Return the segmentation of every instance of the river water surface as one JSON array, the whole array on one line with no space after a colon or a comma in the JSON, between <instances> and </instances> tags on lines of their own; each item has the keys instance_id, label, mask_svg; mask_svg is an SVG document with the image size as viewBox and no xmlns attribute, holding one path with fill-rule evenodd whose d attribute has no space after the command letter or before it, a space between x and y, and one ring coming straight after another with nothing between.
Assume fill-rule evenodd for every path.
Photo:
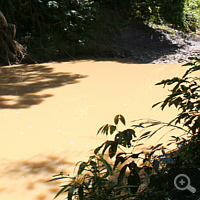
<instances>
[{"instance_id":1,"label":"river water surface","mask_svg":"<svg viewBox=\"0 0 200 200\"><path fill-rule=\"evenodd\" d=\"M180 64L169 65L141 64L137 64L114 61L85 61L38 64L34 65L5 67L0 68L0 163L0 200L52 200L59 188L59 183L44 183L54 175L63 172L72 174L75 162L86 160L90 154L92 150L109 138L101 135L96 135L98 129L103 125L107 123L113 123L113 119L116 114L121 114L126 118L127 124L126 128L131 126L131 121L136 119L145 118L152 118L168 122L171 119L176 115L176 110L172 108L161 111L159 107L151 108L153 104L164 99L168 93L167 89L163 89L162 86L155 86L156 83L164 79L182 75L184 71ZM155 136L153 140L147 141L147 145L155 144L160 136ZM61 195L58 199L64 199L65 195Z\"/></svg>"}]
</instances>

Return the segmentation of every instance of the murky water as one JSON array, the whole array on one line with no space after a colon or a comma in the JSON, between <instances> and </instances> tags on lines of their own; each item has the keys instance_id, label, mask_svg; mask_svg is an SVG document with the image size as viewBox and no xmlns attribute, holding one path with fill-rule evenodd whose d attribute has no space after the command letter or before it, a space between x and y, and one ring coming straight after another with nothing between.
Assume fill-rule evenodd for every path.
<instances>
[{"instance_id":1,"label":"murky water","mask_svg":"<svg viewBox=\"0 0 200 200\"><path fill-rule=\"evenodd\" d=\"M5 200L52 200L59 188L57 183L44 183L54 175L62 171L68 173L72 173L75 163L81 160L86 160L92 149L99 145L107 139L105 136L96 135L98 128L106 123L113 123L113 119L116 114L120 114L124 115L127 121L127 126L131 125L130 121L135 119L146 118L150 118L168 121L176 115L176 110L172 108L160 111L159 107L151 109L153 104L163 99L168 93L166 88L165 90L160 86L154 86L158 81L183 74L184 70L179 64L175 65L167 65L139 64L125 63L114 61L80 61L76 62L48 63L39 65L17 66L0 68L0 170L0 199ZM159 136L154 136L156 137L147 144L153 144L157 141ZM64 199L64 195L57 199Z\"/></svg>"}]
</instances>

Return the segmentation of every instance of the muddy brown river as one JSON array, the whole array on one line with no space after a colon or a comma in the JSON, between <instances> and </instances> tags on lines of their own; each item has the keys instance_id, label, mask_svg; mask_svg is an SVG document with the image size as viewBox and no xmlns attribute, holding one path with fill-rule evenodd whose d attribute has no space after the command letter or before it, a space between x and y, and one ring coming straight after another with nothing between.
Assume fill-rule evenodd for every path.
<instances>
[{"instance_id":1,"label":"muddy brown river","mask_svg":"<svg viewBox=\"0 0 200 200\"><path fill-rule=\"evenodd\" d=\"M103 125L107 123L113 123L113 119L116 114L122 114L126 119L127 123L126 128L131 126L131 121L136 119L145 118L151 118L161 120L166 122L173 118L176 114L176 110L172 108L161 111L159 107L151 108L153 104L165 98L168 92L160 86L154 86L160 80L182 75L184 71L180 64L169 65L141 64L134 64L129 62L84 60L75 62L47 63L38 65L34 65L5 67L0 67L0 187L0 200L52 200L58 190L59 183L45 183L54 175L63 172L73 174L74 164L79 161L87 160L92 150L110 137L100 135L96 135L98 129ZM147 142L147 146L156 143L159 137L157 135L152 139ZM64 199L65 195L61 195L58 200ZM163 141L167 140L166 136Z\"/></svg>"}]
</instances>

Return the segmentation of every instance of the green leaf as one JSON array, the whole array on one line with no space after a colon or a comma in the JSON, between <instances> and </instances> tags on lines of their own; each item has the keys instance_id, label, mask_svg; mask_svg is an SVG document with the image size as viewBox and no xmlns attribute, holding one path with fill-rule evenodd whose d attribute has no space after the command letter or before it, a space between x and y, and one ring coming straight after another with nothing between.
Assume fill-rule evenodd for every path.
<instances>
[{"instance_id":1,"label":"green leaf","mask_svg":"<svg viewBox=\"0 0 200 200\"><path fill-rule=\"evenodd\" d=\"M54 198L55 199L63 192L67 189L68 185L66 186L65 186L58 192Z\"/></svg>"},{"instance_id":2,"label":"green leaf","mask_svg":"<svg viewBox=\"0 0 200 200\"><path fill-rule=\"evenodd\" d=\"M81 185L78 190L79 200L83 200L83 185Z\"/></svg>"},{"instance_id":3,"label":"green leaf","mask_svg":"<svg viewBox=\"0 0 200 200\"><path fill-rule=\"evenodd\" d=\"M120 185L123 181L127 167L129 166L127 165L125 165L125 167L124 165L120 171L118 178L118 185Z\"/></svg>"},{"instance_id":4,"label":"green leaf","mask_svg":"<svg viewBox=\"0 0 200 200\"><path fill-rule=\"evenodd\" d=\"M61 179L68 178L70 177L57 177L59 178L55 178L47 181L45 182L50 182L55 181Z\"/></svg>"},{"instance_id":5,"label":"green leaf","mask_svg":"<svg viewBox=\"0 0 200 200\"><path fill-rule=\"evenodd\" d=\"M106 168L109 175L112 175L113 173L112 169L110 165L109 163L108 165L108 163L105 159L101 158L100 160Z\"/></svg>"},{"instance_id":6,"label":"green leaf","mask_svg":"<svg viewBox=\"0 0 200 200\"><path fill-rule=\"evenodd\" d=\"M110 127L110 134L112 135L116 129L116 126L112 125Z\"/></svg>"},{"instance_id":7,"label":"green leaf","mask_svg":"<svg viewBox=\"0 0 200 200\"><path fill-rule=\"evenodd\" d=\"M195 71L200 70L200 66L192 64L194 67L192 67L186 71L187 72L183 75L183 79L184 78L189 74ZM186 66L185 64L184 66Z\"/></svg>"},{"instance_id":8,"label":"green leaf","mask_svg":"<svg viewBox=\"0 0 200 200\"><path fill-rule=\"evenodd\" d=\"M170 85L176 82L179 82L180 79L177 77L173 77L175 78L163 80L160 82L155 84L158 85L164 85L165 88L165 85Z\"/></svg>"},{"instance_id":9,"label":"green leaf","mask_svg":"<svg viewBox=\"0 0 200 200\"><path fill-rule=\"evenodd\" d=\"M146 128L144 126L140 125L132 125L132 127L141 128Z\"/></svg>"},{"instance_id":10,"label":"green leaf","mask_svg":"<svg viewBox=\"0 0 200 200\"><path fill-rule=\"evenodd\" d=\"M115 126L116 125L117 125L119 121L120 120L125 126L126 122L125 124L125 118L120 114L118 115L116 115L114 119Z\"/></svg>"},{"instance_id":11,"label":"green leaf","mask_svg":"<svg viewBox=\"0 0 200 200\"><path fill-rule=\"evenodd\" d=\"M115 159L115 161L114 165L113 170L115 170L117 166L121 161L121 158L123 158L123 157L119 157Z\"/></svg>"},{"instance_id":12,"label":"green leaf","mask_svg":"<svg viewBox=\"0 0 200 200\"><path fill-rule=\"evenodd\" d=\"M162 101L161 101L157 103L152 106L152 108L153 108L158 105L162 103Z\"/></svg>"},{"instance_id":13,"label":"green leaf","mask_svg":"<svg viewBox=\"0 0 200 200\"><path fill-rule=\"evenodd\" d=\"M181 65L184 66L190 66L194 65L192 62L188 62L188 63Z\"/></svg>"},{"instance_id":14,"label":"green leaf","mask_svg":"<svg viewBox=\"0 0 200 200\"><path fill-rule=\"evenodd\" d=\"M95 149L94 152L96 155L98 153L105 143L103 143L103 144Z\"/></svg>"},{"instance_id":15,"label":"green leaf","mask_svg":"<svg viewBox=\"0 0 200 200\"><path fill-rule=\"evenodd\" d=\"M126 122L125 124L125 118L121 115L119 115L119 119L125 126Z\"/></svg>"},{"instance_id":16,"label":"green leaf","mask_svg":"<svg viewBox=\"0 0 200 200\"><path fill-rule=\"evenodd\" d=\"M105 146L102 152L102 155L104 155L105 151L107 151L105 150L115 142L113 141L106 141L105 144Z\"/></svg>"},{"instance_id":17,"label":"green leaf","mask_svg":"<svg viewBox=\"0 0 200 200\"><path fill-rule=\"evenodd\" d=\"M123 155L127 154L125 153L118 153L116 157L113 170L115 170L115 169L119 163L123 164L123 162L127 161L125 160L127 159L122 156Z\"/></svg>"},{"instance_id":18,"label":"green leaf","mask_svg":"<svg viewBox=\"0 0 200 200\"><path fill-rule=\"evenodd\" d=\"M70 188L68 192L68 200L72 200L72 197L77 184L78 183L74 183Z\"/></svg>"},{"instance_id":19,"label":"green leaf","mask_svg":"<svg viewBox=\"0 0 200 200\"><path fill-rule=\"evenodd\" d=\"M80 175L87 165L87 163L86 162L82 162L79 167L78 171L78 175Z\"/></svg>"},{"instance_id":20,"label":"green leaf","mask_svg":"<svg viewBox=\"0 0 200 200\"><path fill-rule=\"evenodd\" d=\"M135 131L132 129L127 129L127 133L128 131L129 133L130 134L135 137L136 137Z\"/></svg>"},{"instance_id":21,"label":"green leaf","mask_svg":"<svg viewBox=\"0 0 200 200\"><path fill-rule=\"evenodd\" d=\"M114 119L115 126L116 125L117 125L119 121L119 115L116 115Z\"/></svg>"},{"instance_id":22,"label":"green leaf","mask_svg":"<svg viewBox=\"0 0 200 200\"><path fill-rule=\"evenodd\" d=\"M123 132L123 136L127 146L129 147L127 148L131 147L132 133L130 130L132 129L128 129L124 131Z\"/></svg>"},{"instance_id":23,"label":"green leaf","mask_svg":"<svg viewBox=\"0 0 200 200\"><path fill-rule=\"evenodd\" d=\"M132 162L128 164L129 169L133 172L134 170L138 171L136 170L140 170L139 169L134 161L132 161Z\"/></svg>"},{"instance_id":24,"label":"green leaf","mask_svg":"<svg viewBox=\"0 0 200 200\"><path fill-rule=\"evenodd\" d=\"M133 154L130 156L128 157L134 158L138 158L141 153L137 153L139 154Z\"/></svg>"},{"instance_id":25,"label":"green leaf","mask_svg":"<svg viewBox=\"0 0 200 200\"><path fill-rule=\"evenodd\" d=\"M148 154L148 158L149 158L157 151L155 150L154 150L149 153Z\"/></svg>"},{"instance_id":26,"label":"green leaf","mask_svg":"<svg viewBox=\"0 0 200 200\"><path fill-rule=\"evenodd\" d=\"M108 131L109 125L107 123L103 128L102 133L104 134L105 132L107 136L108 135Z\"/></svg>"},{"instance_id":27,"label":"green leaf","mask_svg":"<svg viewBox=\"0 0 200 200\"><path fill-rule=\"evenodd\" d=\"M136 187L130 187L130 189L133 195L134 194L137 192L137 191L139 187L140 183L140 177L136 171L135 170L131 172L128 178L128 184L131 185L138 186Z\"/></svg>"},{"instance_id":28,"label":"green leaf","mask_svg":"<svg viewBox=\"0 0 200 200\"><path fill-rule=\"evenodd\" d=\"M176 108L177 108L179 104L183 101L181 97L178 97L178 98L174 100L174 104Z\"/></svg>"},{"instance_id":29,"label":"green leaf","mask_svg":"<svg viewBox=\"0 0 200 200\"><path fill-rule=\"evenodd\" d=\"M182 92L185 92L186 93L188 89L189 88L184 85L179 86L181 87Z\"/></svg>"},{"instance_id":30,"label":"green leaf","mask_svg":"<svg viewBox=\"0 0 200 200\"><path fill-rule=\"evenodd\" d=\"M101 132L104 126L104 125L100 127L97 133L97 135Z\"/></svg>"},{"instance_id":31,"label":"green leaf","mask_svg":"<svg viewBox=\"0 0 200 200\"><path fill-rule=\"evenodd\" d=\"M171 97L169 97L165 99L161 106L162 111L170 101L171 99Z\"/></svg>"},{"instance_id":32,"label":"green leaf","mask_svg":"<svg viewBox=\"0 0 200 200\"><path fill-rule=\"evenodd\" d=\"M122 144L122 139L123 135L122 132L120 132L116 134L115 137L115 143L118 144Z\"/></svg>"},{"instance_id":33,"label":"green leaf","mask_svg":"<svg viewBox=\"0 0 200 200\"><path fill-rule=\"evenodd\" d=\"M162 143L159 144L150 148L151 150L152 148L152 151L157 149L164 144Z\"/></svg>"},{"instance_id":34,"label":"green leaf","mask_svg":"<svg viewBox=\"0 0 200 200\"><path fill-rule=\"evenodd\" d=\"M114 143L110 146L109 151L109 157L112 158L115 156L117 149L117 144Z\"/></svg>"},{"instance_id":35,"label":"green leaf","mask_svg":"<svg viewBox=\"0 0 200 200\"><path fill-rule=\"evenodd\" d=\"M91 160L90 163L90 165L94 168L96 168L97 164L97 163Z\"/></svg>"},{"instance_id":36,"label":"green leaf","mask_svg":"<svg viewBox=\"0 0 200 200\"><path fill-rule=\"evenodd\" d=\"M152 132L150 131L148 131L146 132L140 136L139 140L140 138L140 140L145 138L149 136L148 135Z\"/></svg>"}]
</instances>

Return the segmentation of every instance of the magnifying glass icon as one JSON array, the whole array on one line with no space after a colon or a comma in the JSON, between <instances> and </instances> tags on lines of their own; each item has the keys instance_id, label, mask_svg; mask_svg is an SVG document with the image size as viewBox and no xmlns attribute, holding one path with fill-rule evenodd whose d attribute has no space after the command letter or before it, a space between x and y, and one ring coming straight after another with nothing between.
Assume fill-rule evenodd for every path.
<instances>
[{"instance_id":1,"label":"magnifying glass icon","mask_svg":"<svg viewBox=\"0 0 200 200\"><path fill-rule=\"evenodd\" d=\"M180 174L176 176L174 180L174 185L177 189L182 191L187 189L188 190L192 193L195 193L196 192L196 188L195 188L190 185L191 183L190 178L185 174Z\"/></svg>"}]
</instances>

